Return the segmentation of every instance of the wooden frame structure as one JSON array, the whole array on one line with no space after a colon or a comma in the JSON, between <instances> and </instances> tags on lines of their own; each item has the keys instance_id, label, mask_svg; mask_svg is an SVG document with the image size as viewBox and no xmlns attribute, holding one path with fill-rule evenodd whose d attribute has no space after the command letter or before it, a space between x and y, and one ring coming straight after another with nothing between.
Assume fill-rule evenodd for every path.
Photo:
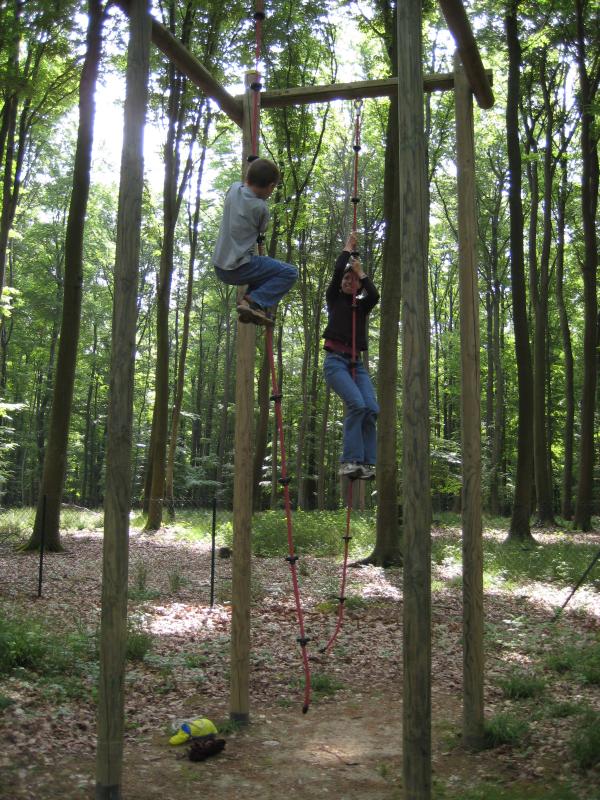
<instances>
[{"instance_id":1,"label":"wooden frame structure","mask_svg":"<svg viewBox=\"0 0 600 800\"><path fill-rule=\"evenodd\" d=\"M480 477L479 339L477 301L472 94L481 108L490 108L494 102L489 71L485 70L461 0L440 0L440 5L457 46L454 73L423 76L421 65L422 0L407 0L397 6L398 78L261 92L259 101L263 108L346 99L399 95L400 178L401 274L402 285L404 480L404 587L403 596L404 648L403 769L406 800L429 800L431 793L431 647L429 417L429 333L427 289L427 191L422 92L455 89L459 210L459 252L461 329L463 484L463 598L464 680L463 729L465 743L476 747L483 737L483 612ZM253 436L255 328L251 325L239 325L237 343L235 458L234 480L230 718L243 722L249 721L250 581L252 500L250 470ZM165 27L151 17L151 41L243 131L243 167L250 152L249 86L257 73L247 73L243 97L233 97ZM112 792L110 798L119 798L122 741L107 754L98 753L98 773ZM122 568L110 591L126 596L127 574ZM122 687L107 708L122 720ZM139 12L141 0L116 0L125 13ZM113 628L114 642L123 643L124 629ZM115 674L113 684L122 686Z\"/></svg>"}]
</instances>

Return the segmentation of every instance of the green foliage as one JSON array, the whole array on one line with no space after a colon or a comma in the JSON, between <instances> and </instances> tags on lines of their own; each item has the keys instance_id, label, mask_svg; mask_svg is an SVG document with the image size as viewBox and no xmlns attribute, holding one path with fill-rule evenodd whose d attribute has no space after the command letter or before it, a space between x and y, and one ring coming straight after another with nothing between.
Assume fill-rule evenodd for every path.
<instances>
[{"instance_id":1,"label":"green foliage","mask_svg":"<svg viewBox=\"0 0 600 800\"><path fill-rule=\"evenodd\" d=\"M578 794L562 783L552 787L546 785L540 786L533 785L528 781L526 786L513 783L507 787L499 782L493 783L487 781L479 785L470 787L462 787L457 791L452 788L434 794L435 800L579 800Z\"/></svg>"},{"instance_id":2,"label":"green foliage","mask_svg":"<svg viewBox=\"0 0 600 800\"><path fill-rule=\"evenodd\" d=\"M359 594L348 594L347 592L344 603L345 610L350 611L362 610L368 607L368 601ZM317 604L316 609L317 610L323 613L337 613L339 606L339 601L336 594L331 599Z\"/></svg>"},{"instance_id":3,"label":"green foliage","mask_svg":"<svg viewBox=\"0 0 600 800\"><path fill-rule=\"evenodd\" d=\"M126 652L126 659L133 661L143 661L152 648L154 643L154 637L152 633L146 629L141 621L135 617L129 617L128 622Z\"/></svg>"},{"instance_id":4,"label":"green foliage","mask_svg":"<svg viewBox=\"0 0 600 800\"><path fill-rule=\"evenodd\" d=\"M548 668L560 674L573 673L574 677L583 683L595 685L600 685L600 642L591 643L584 642L577 645L561 648L560 652L550 654L546 659L545 663Z\"/></svg>"},{"instance_id":5,"label":"green foliage","mask_svg":"<svg viewBox=\"0 0 600 800\"><path fill-rule=\"evenodd\" d=\"M17 540L23 540L31 534L33 527L35 516L35 509L31 508L7 508L5 509L0 509L0 538L13 538Z\"/></svg>"},{"instance_id":6,"label":"green foliage","mask_svg":"<svg viewBox=\"0 0 600 800\"><path fill-rule=\"evenodd\" d=\"M545 681L540 677L530 673L517 671L505 678L498 681L498 684L503 691L505 697L512 699L522 699L536 697L542 694L546 687Z\"/></svg>"},{"instance_id":7,"label":"green foliage","mask_svg":"<svg viewBox=\"0 0 600 800\"><path fill-rule=\"evenodd\" d=\"M311 689L312 695L315 700L334 695L338 691L344 687L344 684L334 677L328 674L322 673L313 673L311 676Z\"/></svg>"},{"instance_id":8,"label":"green foliage","mask_svg":"<svg viewBox=\"0 0 600 800\"><path fill-rule=\"evenodd\" d=\"M571 752L579 768L584 769L589 769L600 763L600 711L589 710L583 717L580 724L572 735L570 743Z\"/></svg>"},{"instance_id":9,"label":"green foliage","mask_svg":"<svg viewBox=\"0 0 600 800\"><path fill-rule=\"evenodd\" d=\"M133 585L129 589L128 595L131 600L143 602L153 600L160 596L160 592L148 586L149 569L147 563L143 561L138 561L135 565L133 576Z\"/></svg>"},{"instance_id":10,"label":"green foliage","mask_svg":"<svg viewBox=\"0 0 600 800\"><path fill-rule=\"evenodd\" d=\"M559 701L555 702L547 703L544 708L544 712L547 717L554 719L563 719L583 713L585 709L579 704L568 701Z\"/></svg>"},{"instance_id":11,"label":"green foliage","mask_svg":"<svg viewBox=\"0 0 600 800\"><path fill-rule=\"evenodd\" d=\"M189 584L189 580L177 570L175 570L168 573L169 587L171 594L177 594L184 587Z\"/></svg>"},{"instance_id":12,"label":"green foliage","mask_svg":"<svg viewBox=\"0 0 600 800\"><path fill-rule=\"evenodd\" d=\"M334 512L318 512L296 511L292 514L293 535L295 547L299 554L309 554L317 556L325 556L340 555L343 551L343 538L346 528L345 510ZM253 517L253 554L259 557L275 557L287 552L287 521L284 511L267 511ZM352 537L351 545L353 554L367 550L372 546L374 539L374 515L370 512L354 513L352 521ZM221 528L224 533L226 542L231 545L232 536Z\"/></svg>"},{"instance_id":13,"label":"green foliage","mask_svg":"<svg viewBox=\"0 0 600 800\"><path fill-rule=\"evenodd\" d=\"M4 694L0 694L0 712L8 708L14 704L14 700Z\"/></svg>"},{"instance_id":14,"label":"green foliage","mask_svg":"<svg viewBox=\"0 0 600 800\"><path fill-rule=\"evenodd\" d=\"M524 548L518 544L490 541L485 544L484 567L486 572L499 576L506 580L518 581L527 578L534 580L556 583L561 586L574 584L581 576L595 553L595 546L566 541L555 543L546 543L528 548Z\"/></svg>"},{"instance_id":15,"label":"green foliage","mask_svg":"<svg viewBox=\"0 0 600 800\"><path fill-rule=\"evenodd\" d=\"M507 713L497 713L485 722L484 727L484 734L487 747L492 748L505 744L516 746L523 743L527 735L529 728L528 723L513 714Z\"/></svg>"},{"instance_id":16,"label":"green foliage","mask_svg":"<svg viewBox=\"0 0 600 800\"><path fill-rule=\"evenodd\" d=\"M33 618L12 619L2 615L0 619L0 674L7 674L17 668L25 669L36 673L40 676L49 676L79 674L85 664L97 661L97 646L95 634L83 630L61 634L48 633L48 626Z\"/></svg>"},{"instance_id":17,"label":"green foliage","mask_svg":"<svg viewBox=\"0 0 600 800\"><path fill-rule=\"evenodd\" d=\"M0 617L0 674L8 673L18 666L27 669L35 669L41 667L43 660L49 652L49 642L40 623L32 620L10 620L4 617Z\"/></svg>"},{"instance_id":18,"label":"green foliage","mask_svg":"<svg viewBox=\"0 0 600 800\"><path fill-rule=\"evenodd\" d=\"M80 531L85 530L92 530L102 528L103 524L103 512L91 510L66 507L61 510L61 528L67 531L71 531L76 530Z\"/></svg>"}]
</instances>

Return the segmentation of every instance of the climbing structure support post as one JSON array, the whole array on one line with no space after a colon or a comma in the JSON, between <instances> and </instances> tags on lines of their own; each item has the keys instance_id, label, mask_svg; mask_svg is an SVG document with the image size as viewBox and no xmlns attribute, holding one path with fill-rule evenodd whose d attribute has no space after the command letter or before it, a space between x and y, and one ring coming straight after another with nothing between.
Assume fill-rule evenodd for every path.
<instances>
[{"instance_id":1,"label":"climbing structure support post","mask_svg":"<svg viewBox=\"0 0 600 800\"><path fill-rule=\"evenodd\" d=\"M249 722L249 670L250 648L252 489L252 464L254 424L254 383L255 325L238 323L236 357L234 486L233 511L232 600L230 683L230 719L243 723ZM253 141L258 142L258 131L254 129L258 124L259 116L256 112L256 90L249 87L258 84L260 76L254 70L245 74L246 95L243 110L243 176L247 170L248 156L253 155Z\"/></svg>"},{"instance_id":2,"label":"climbing structure support post","mask_svg":"<svg viewBox=\"0 0 600 800\"><path fill-rule=\"evenodd\" d=\"M402 293L403 417L403 548L404 555L403 586L403 784L405 800L431 800L431 619L430 542L431 514L429 448L429 335L427 261L428 208L421 55L422 25L421 0L407 0L397 5L399 170L400 218L396 222L400 227L400 250Z\"/></svg>"},{"instance_id":3,"label":"climbing structure support post","mask_svg":"<svg viewBox=\"0 0 600 800\"><path fill-rule=\"evenodd\" d=\"M463 742L467 747L478 748L482 745L484 733L483 692L484 656L483 651L483 559L481 505L480 357L480 348L476 250L475 163L473 128L473 105L472 92L458 53L454 56L458 210L460 324L461 359L462 504L463 554Z\"/></svg>"},{"instance_id":4,"label":"climbing structure support post","mask_svg":"<svg viewBox=\"0 0 600 800\"><path fill-rule=\"evenodd\" d=\"M134 355L136 349L137 295L143 184L143 134L146 112L151 27L147 0L131 0L123 135L116 240L110 391L107 426L106 480L103 556L102 600L100 640L100 661L95 800L121 800L124 723L124 688L127 623L128 541L131 502L131 462L133 407Z\"/></svg>"}]
</instances>

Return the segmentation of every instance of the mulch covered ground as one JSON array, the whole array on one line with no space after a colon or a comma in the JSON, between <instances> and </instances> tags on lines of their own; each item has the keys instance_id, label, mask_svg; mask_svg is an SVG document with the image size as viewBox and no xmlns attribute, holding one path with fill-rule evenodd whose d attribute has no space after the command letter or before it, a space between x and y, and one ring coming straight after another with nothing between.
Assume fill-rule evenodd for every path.
<instances>
[{"instance_id":1,"label":"mulch covered ground","mask_svg":"<svg viewBox=\"0 0 600 800\"><path fill-rule=\"evenodd\" d=\"M302 715L302 671L289 569L284 559L253 559L252 572L251 724L243 730L226 733L226 751L206 762L192 763L185 756L185 749L168 746L170 732L180 721L204 715L219 723L228 718L231 560L217 559L214 608L210 608L210 555L208 542L185 543L172 528L153 535L132 531L130 543L130 616L136 630L152 633L152 647L144 660L129 662L126 680L126 733L123 796L131 800L176 797L200 791L220 800L241 796L268 798L402 798L402 571L365 567L350 570L346 619L334 651L326 657L319 653L335 626L331 598L338 596L339 564L335 559L303 557L300 578L315 690L309 714ZM432 676L434 796L454 798L485 782L523 788L523 797L546 797L565 781L576 788L564 798L600 798L600 773L597 768L582 772L573 763L568 744L579 716L553 716L547 709L554 704L583 703L600 711L600 689L545 668L544 655L599 633L600 599L591 587L579 589L559 624L551 620L568 589L533 583L508 592L502 585L486 587L486 717L505 710L528 718L529 732L519 747L503 746L472 755L460 746L462 666L461 590L453 563L434 566ZM3 800L92 798L94 790L96 733L94 695L98 669L92 660L70 675L43 677L20 669L0 679L0 796ZM11 541L0 544L0 612L10 616L32 616L43 620L47 630L97 632L100 618L102 531L81 531L63 536L65 553L46 557L42 599L37 599L38 555L17 553ZM518 670L535 671L548 681L542 700L507 701L498 682ZM538 541L551 541L553 534L535 533Z\"/></svg>"}]
</instances>

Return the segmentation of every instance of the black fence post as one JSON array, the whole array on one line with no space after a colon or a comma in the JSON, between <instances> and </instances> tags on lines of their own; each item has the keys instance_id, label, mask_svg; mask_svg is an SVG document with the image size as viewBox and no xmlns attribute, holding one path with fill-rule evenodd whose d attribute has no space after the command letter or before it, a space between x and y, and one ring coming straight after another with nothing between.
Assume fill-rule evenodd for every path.
<instances>
[{"instance_id":1,"label":"black fence post","mask_svg":"<svg viewBox=\"0 0 600 800\"><path fill-rule=\"evenodd\" d=\"M38 598L40 598L42 594L43 570L43 564L45 540L46 505L46 495L44 495L42 499L41 531L40 540L39 576L38 577Z\"/></svg>"},{"instance_id":2,"label":"black fence post","mask_svg":"<svg viewBox=\"0 0 600 800\"><path fill-rule=\"evenodd\" d=\"M212 503L212 530L211 553L211 573L210 596L210 606L213 607L214 603L214 590L215 568L215 558L216 536L216 513L217 501L215 496Z\"/></svg>"}]
</instances>

